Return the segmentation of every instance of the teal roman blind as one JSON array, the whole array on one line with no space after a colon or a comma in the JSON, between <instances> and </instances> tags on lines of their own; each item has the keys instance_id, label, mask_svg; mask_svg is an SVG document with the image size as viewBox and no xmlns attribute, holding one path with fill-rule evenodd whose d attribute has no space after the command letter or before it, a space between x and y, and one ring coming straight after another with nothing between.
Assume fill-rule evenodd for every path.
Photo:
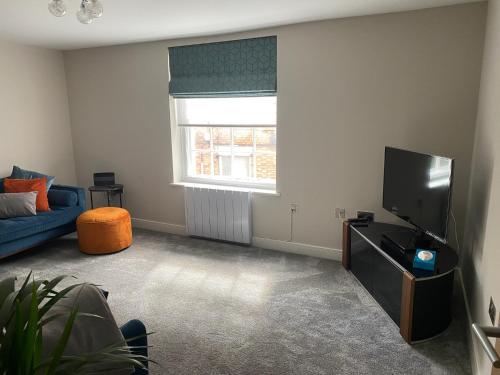
<instances>
[{"instance_id":1,"label":"teal roman blind","mask_svg":"<svg viewBox=\"0 0 500 375\"><path fill-rule=\"evenodd\" d=\"M201 97L213 97L264 96L275 95L277 91L277 40L276 36L258 38L174 47L169 48L170 81L169 90L171 95L178 98Z\"/></svg>"}]
</instances>

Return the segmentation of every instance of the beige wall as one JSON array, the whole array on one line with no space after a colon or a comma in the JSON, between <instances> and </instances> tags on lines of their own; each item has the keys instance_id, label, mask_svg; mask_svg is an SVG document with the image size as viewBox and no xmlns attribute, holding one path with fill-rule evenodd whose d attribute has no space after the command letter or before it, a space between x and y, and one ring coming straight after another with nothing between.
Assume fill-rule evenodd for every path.
<instances>
[{"instance_id":1,"label":"beige wall","mask_svg":"<svg viewBox=\"0 0 500 375\"><path fill-rule=\"evenodd\" d=\"M56 176L56 183L75 184L76 180L64 66L63 55L59 52L0 41L0 178L11 174L12 164Z\"/></svg>"},{"instance_id":2,"label":"beige wall","mask_svg":"<svg viewBox=\"0 0 500 375\"><path fill-rule=\"evenodd\" d=\"M217 37L146 43L65 52L65 58L78 180L81 185L90 185L92 171L114 170L126 187L127 204L134 217L184 226L183 188L168 185L172 180L172 159L168 96L167 46L272 34L278 35L278 186L281 196L256 196L254 200L254 236L280 240L289 239L289 203L299 204L295 219L293 241L333 248L341 247L340 222L334 218L334 207L345 207L351 215L358 209L374 210L380 220L388 220L381 207L384 145L389 145L454 157L457 162L453 205L461 229L467 195L480 71L486 6L481 3L418 11L317 22Z\"/></svg>"},{"instance_id":3,"label":"beige wall","mask_svg":"<svg viewBox=\"0 0 500 375\"><path fill-rule=\"evenodd\" d=\"M498 313L500 306L500 169L500 106L500 1L494 0L489 2L485 44L475 140L471 177L468 215L462 264L465 284L468 294L472 320L485 325L492 325L487 312L491 295L494 299ZM479 374L491 374L491 364L478 346L478 342L474 339L474 348L478 362Z\"/></svg>"}]
</instances>

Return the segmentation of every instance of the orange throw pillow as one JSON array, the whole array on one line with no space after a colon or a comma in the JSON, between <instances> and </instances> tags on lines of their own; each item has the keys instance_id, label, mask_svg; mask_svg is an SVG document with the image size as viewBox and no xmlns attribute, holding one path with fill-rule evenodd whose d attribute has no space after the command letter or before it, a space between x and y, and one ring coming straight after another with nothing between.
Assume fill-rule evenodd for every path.
<instances>
[{"instance_id":1,"label":"orange throw pillow","mask_svg":"<svg viewBox=\"0 0 500 375\"><path fill-rule=\"evenodd\" d=\"M38 192L36 200L36 210L41 212L42 211L50 211L47 195L46 184L46 179L44 176L43 178L29 179L16 179L4 178L4 189L5 193L12 193L29 192L36 191Z\"/></svg>"}]
</instances>

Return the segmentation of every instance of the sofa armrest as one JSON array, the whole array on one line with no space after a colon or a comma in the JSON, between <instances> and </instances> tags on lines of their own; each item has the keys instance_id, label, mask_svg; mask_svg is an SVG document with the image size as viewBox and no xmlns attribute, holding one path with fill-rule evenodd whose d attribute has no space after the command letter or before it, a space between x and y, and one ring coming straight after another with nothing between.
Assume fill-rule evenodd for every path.
<instances>
[{"instance_id":1,"label":"sofa armrest","mask_svg":"<svg viewBox=\"0 0 500 375\"><path fill-rule=\"evenodd\" d=\"M86 208L86 200L85 189L80 187L69 186L65 185L52 185L50 190L61 190L72 191L76 193L78 198L78 206L82 208L84 211Z\"/></svg>"}]
</instances>

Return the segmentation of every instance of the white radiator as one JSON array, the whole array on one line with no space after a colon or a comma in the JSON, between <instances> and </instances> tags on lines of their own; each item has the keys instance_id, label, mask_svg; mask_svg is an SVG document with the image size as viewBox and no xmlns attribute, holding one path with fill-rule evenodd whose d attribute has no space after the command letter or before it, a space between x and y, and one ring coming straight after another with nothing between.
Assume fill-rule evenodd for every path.
<instances>
[{"instance_id":1,"label":"white radiator","mask_svg":"<svg viewBox=\"0 0 500 375\"><path fill-rule=\"evenodd\" d=\"M243 191L234 191L192 187L185 187L185 198L186 230L189 235L215 239L248 244L251 244L252 232L251 197L251 192Z\"/></svg>"}]
</instances>

